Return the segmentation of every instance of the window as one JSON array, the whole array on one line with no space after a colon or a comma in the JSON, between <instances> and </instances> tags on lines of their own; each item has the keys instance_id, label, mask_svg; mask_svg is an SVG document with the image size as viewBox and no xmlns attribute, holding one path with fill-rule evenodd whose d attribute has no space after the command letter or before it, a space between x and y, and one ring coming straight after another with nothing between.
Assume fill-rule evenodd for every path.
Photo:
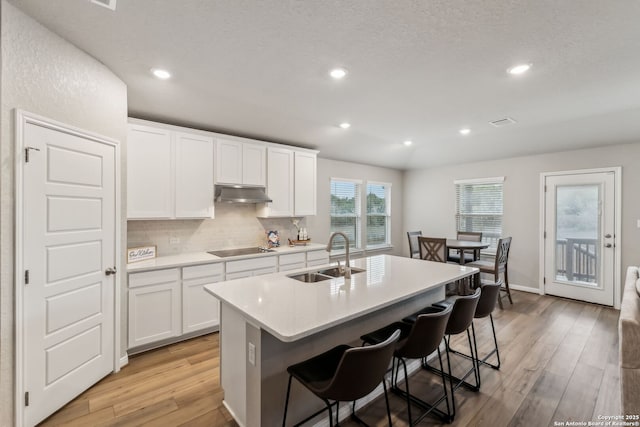
<instances>
[{"instance_id":1,"label":"window","mask_svg":"<svg viewBox=\"0 0 640 427\"><path fill-rule=\"evenodd\" d=\"M495 252L498 241L502 233L503 201L503 185L504 177L454 181L456 192L456 223L458 231L483 232L482 240L490 245L487 251Z\"/></svg>"},{"instance_id":2,"label":"window","mask_svg":"<svg viewBox=\"0 0 640 427\"><path fill-rule=\"evenodd\" d=\"M368 182L366 189L366 213L367 217L366 240L366 248L390 245L390 192L391 184L383 183Z\"/></svg>"},{"instance_id":3,"label":"window","mask_svg":"<svg viewBox=\"0 0 640 427\"><path fill-rule=\"evenodd\" d=\"M344 233L348 236L350 243L350 248L360 248L360 232L361 200L360 196L361 190L361 182L359 181L331 178L331 232L339 231ZM335 241L334 248L345 248L338 237Z\"/></svg>"}]
</instances>

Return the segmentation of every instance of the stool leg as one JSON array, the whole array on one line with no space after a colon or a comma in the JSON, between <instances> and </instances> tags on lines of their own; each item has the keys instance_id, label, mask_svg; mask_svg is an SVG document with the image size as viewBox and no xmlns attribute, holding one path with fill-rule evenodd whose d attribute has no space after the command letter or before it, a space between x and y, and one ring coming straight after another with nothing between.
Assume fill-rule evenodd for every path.
<instances>
[{"instance_id":1,"label":"stool leg","mask_svg":"<svg viewBox=\"0 0 640 427\"><path fill-rule=\"evenodd\" d=\"M439 346L437 350L440 366L442 382L444 391L444 396L446 404L447 410L447 415L449 418L449 420L452 420L451 411L448 396L446 384L446 378L444 372L444 368L442 360L441 353Z\"/></svg>"},{"instance_id":2,"label":"stool leg","mask_svg":"<svg viewBox=\"0 0 640 427\"><path fill-rule=\"evenodd\" d=\"M498 364L497 362L497 365L491 365L494 369L499 369L501 364L499 352L498 348L498 344L492 314L489 315L493 334L493 336Z\"/></svg>"},{"instance_id":3,"label":"stool leg","mask_svg":"<svg viewBox=\"0 0 640 427\"><path fill-rule=\"evenodd\" d=\"M408 412L409 426L413 426L412 422L411 409L411 404L409 386L408 376L407 371L405 360L400 358L401 363L402 361L404 372L405 382L406 392L407 408Z\"/></svg>"},{"instance_id":4,"label":"stool leg","mask_svg":"<svg viewBox=\"0 0 640 427\"><path fill-rule=\"evenodd\" d=\"M284 413L282 426L285 427L287 412L289 399L290 393L291 384L292 380L292 376L290 375L289 377L287 390L286 397Z\"/></svg>"},{"instance_id":5,"label":"stool leg","mask_svg":"<svg viewBox=\"0 0 640 427\"><path fill-rule=\"evenodd\" d=\"M448 369L451 394L452 412L450 419L452 423L456 415L455 401L455 395L453 385L453 378L451 366L450 362L449 347L447 339L447 336L444 337L445 343L445 350L446 352Z\"/></svg>"},{"instance_id":6,"label":"stool leg","mask_svg":"<svg viewBox=\"0 0 640 427\"><path fill-rule=\"evenodd\" d=\"M385 400L387 412L387 416L389 424L389 427L392 427L392 423L390 409L387 391L386 382L384 378L383 379L383 385Z\"/></svg>"}]
</instances>

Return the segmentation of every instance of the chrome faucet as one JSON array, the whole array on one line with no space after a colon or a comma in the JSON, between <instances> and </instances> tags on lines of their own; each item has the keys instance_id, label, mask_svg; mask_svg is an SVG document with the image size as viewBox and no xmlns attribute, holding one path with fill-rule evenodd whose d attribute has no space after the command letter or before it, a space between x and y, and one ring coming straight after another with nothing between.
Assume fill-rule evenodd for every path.
<instances>
[{"instance_id":1,"label":"chrome faucet","mask_svg":"<svg viewBox=\"0 0 640 427\"><path fill-rule=\"evenodd\" d=\"M342 232L333 232L330 236L329 241L327 245L326 251L330 252L332 248L334 238L338 235L342 236L345 242L346 253L345 256L345 266L344 271L340 265L340 261L338 259L338 270L344 275L345 279L350 279L351 277L350 261L349 254L349 240L346 234Z\"/></svg>"}]
</instances>

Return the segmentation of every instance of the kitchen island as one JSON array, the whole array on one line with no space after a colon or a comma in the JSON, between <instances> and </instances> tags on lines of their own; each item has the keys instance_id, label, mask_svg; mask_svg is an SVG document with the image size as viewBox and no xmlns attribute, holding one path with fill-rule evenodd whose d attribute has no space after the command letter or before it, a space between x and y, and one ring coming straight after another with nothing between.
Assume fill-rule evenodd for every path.
<instances>
[{"instance_id":1,"label":"kitchen island","mask_svg":"<svg viewBox=\"0 0 640 427\"><path fill-rule=\"evenodd\" d=\"M475 268L387 255L380 255L352 261L352 266L365 271L352 274L351 280L340 277L313 283L306 283L288 277L300 271L271 274L206 285L205 290L220 300L221 310L220 345L220 372L225 405L240 426L271 426L281 424L287 381L286 367L343 343L360 344L357 338L361 335L396 320L445 297L444 284L478 273ZM294 382L289 409L291 424L322 407L323 403Z\"/></svg>"}]
</instances>

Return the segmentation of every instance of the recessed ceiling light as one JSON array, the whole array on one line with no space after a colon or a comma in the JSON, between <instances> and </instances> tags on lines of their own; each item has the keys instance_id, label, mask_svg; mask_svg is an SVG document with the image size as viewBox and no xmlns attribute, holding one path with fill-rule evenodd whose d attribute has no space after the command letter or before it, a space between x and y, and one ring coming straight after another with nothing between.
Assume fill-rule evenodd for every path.
<instances>
[{"instance_id":1,"label":"recessed ceiling light","mask_svg":"<svg viewBox=\"0 0 640 427\"><path fill-rule=\"evenodd\" d=\"M522 74L526 72L531 68L532 64L519 64L517 65L512 67L507 70L508 73L513 75L517 75Z\"/></svg>"},{"instance_id":2,"label":"recessed ceiling light","mask_svg":"<svg viewBox=\"0 0 640 427\"><path fill-rule=\"evenodd\" d=\"M347 70L343 68L334 68L336 69L332 69L329 73L332 78L336 79L340 79L344 78L347 74Z\"/></svg>"},{"instance_id":3,"label":"recessed ceiling light","mask_svg":"<svg viewBox=\"0 0 640 427\"><path fill-rule=\"evenodd\" d=\"M406 146L409 146L413 144L414 143L410 140L406 140L402 143Z\"/></svg>"},{"instance_id":4,"label":"recessed ceiling light","mask_svg":"<svg viewBox=\"0 0 640 427\"><path fill-rule=\"evenodd\" d=\"M340 124L339 127L343 129L347 129L351 127L351 124L346 122L344 122Z\"/></svg>"},{"instance_id":5,"label":"recessed ceiling light","mask_svg":"<svg viewBox=\"0 0 640 427\"><path fill-rule=\"evenodd\" d=\"M468 128L464 128L459 130L459 133L463 135L468 135L470 133L470 129Z\"/></svg>"},{"instance_id":6,"label":"recessed ceiling light","mask_svg":"<svg viewBox=\"0 0 640 427\"><path fill-rule=\"evenodd\" d=\"M151 70L151 71L155 77L165 80L170 78L171 77L171 73L165 70L155 68Z\"/></svg>"}]
</instances>

